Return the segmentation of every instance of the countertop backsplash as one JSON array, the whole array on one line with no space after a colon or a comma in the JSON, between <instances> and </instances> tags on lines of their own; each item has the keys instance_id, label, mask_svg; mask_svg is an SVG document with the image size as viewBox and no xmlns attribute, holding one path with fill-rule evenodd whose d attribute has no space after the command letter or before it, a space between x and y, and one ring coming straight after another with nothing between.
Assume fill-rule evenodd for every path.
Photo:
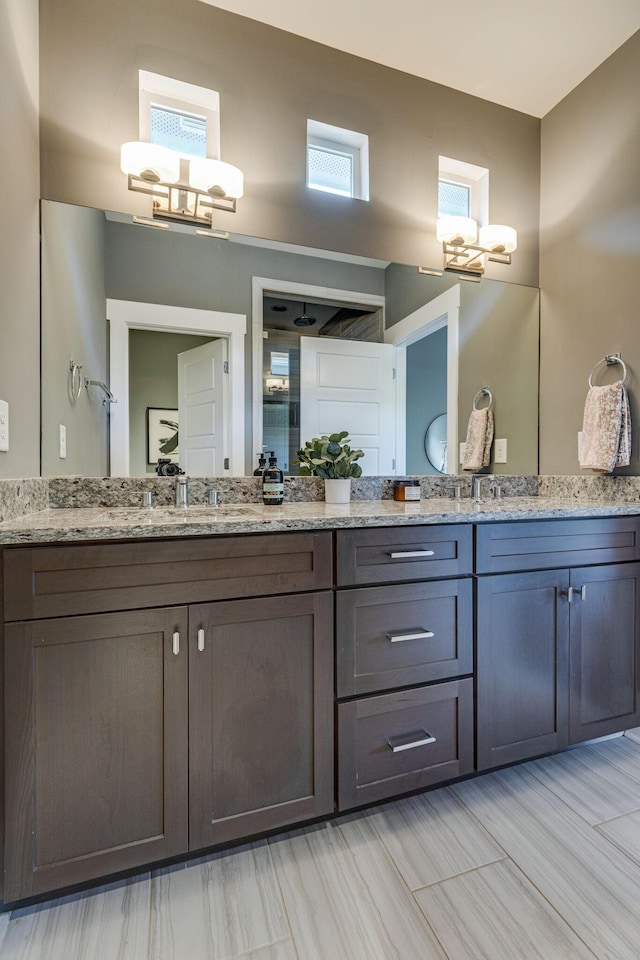
<instances>
[{"instance_id":1,"label":"countertop backsplash","mask_svg":"<svg viewBox=\"0 0 640 960\"><path fill-rule=\"evenodd\" d=\"M47 508L141 507L145 492L152 491L156 506L171 506L174 502L175 478L150 477L135 478L94 478L72 477L38 478L0 480L0 522L13 520ZM640 477L618 476L512 476L484 475L484 496L490 498L495 485L499 485L501 497L538 497L606 503L640 503ZM222 504L258 504L262 502L260 479L255 477L230 478L189 478L189 502L194 505L206 504L209 489L217 490ZM453 498L456 484L461 484L463 498L470 496L471 477L467 475L453 476L419 476L422 499ZM324 500L324 484L320 478L285 477L285 503L319 502ZM362 477L352 480L352 501L389 500L393 498L394 477Z\"/></svg>"}]
</instances>

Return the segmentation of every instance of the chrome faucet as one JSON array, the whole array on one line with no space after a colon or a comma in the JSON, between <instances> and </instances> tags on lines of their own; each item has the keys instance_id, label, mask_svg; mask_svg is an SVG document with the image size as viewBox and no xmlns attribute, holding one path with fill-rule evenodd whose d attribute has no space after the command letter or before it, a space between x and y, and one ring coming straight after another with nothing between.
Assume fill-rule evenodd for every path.
<instances>
[{"instance_id":1,"label":"chrome faucet","mask_svg":"<svg viewBox=\"0 0 640 960\"><path fill-rule=\"evenodd\" d=\"M175 506L181 508L186 508L188 505L188 478L183 475L176 477L175 494Z\"/></svg>"},{"instance_id":2,"label":"chrome faucet","mask_svg":"<svg viewBox=\"0 0 640 960\"><path fill-rule=\"evenodd\" d=\"M473 499L477 502L482 502L482 477L473 477L473 486L472 491Z\"/></svg>"}]
</instances>

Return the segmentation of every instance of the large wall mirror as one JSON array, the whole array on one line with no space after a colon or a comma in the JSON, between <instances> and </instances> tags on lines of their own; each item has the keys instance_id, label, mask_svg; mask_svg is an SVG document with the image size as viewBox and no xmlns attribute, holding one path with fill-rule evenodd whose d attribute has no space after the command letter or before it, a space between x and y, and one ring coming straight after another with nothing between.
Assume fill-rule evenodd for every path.
<instances>
[{"instance_id":1,"label":"large wall mirror","mask_svg":"<svg viewBox=\"0 0 640 960\"><path fill-rule=\"evenodd\" d=\"M176 422L178 408L192 428L178 437L179 460L191 475L251 474L260 449L276 449L281 463L291 471L298 443L328 429L348 429L366 453L363 465L369 474L431 474L442 469L443 458L434 466L425 453L425 432L434 419L447 414L446 438L441 439L449 474L459 472L459 442L464 440L474 396L485 386L493 393L496 437L508 439L507 463L491 465L492 472L533 475L538 469L538 378L539 292L534 288L493 280L469 283L453 275L434 277L420 273L417 267L280 244L248 237L197 234L190 226L138 226L129 217L50 201L42 201L42 475L143 475L155 472L149 422ZM204 374L215 369L219 389ZM184 413L188 396L198 400ZM116 397L112 404L100 383Z\"/></svg>"}]
</instances>

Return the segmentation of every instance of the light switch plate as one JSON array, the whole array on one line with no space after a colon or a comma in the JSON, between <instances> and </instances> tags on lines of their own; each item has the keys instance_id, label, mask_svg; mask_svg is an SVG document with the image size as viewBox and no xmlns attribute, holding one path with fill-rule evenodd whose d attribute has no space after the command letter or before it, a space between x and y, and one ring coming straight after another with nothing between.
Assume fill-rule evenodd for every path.
<instances>
[{"instance_id":1,"label":"light switch plate","mask_svg":"<svg viewBox=\"0 0 640 960\"><path fill-rule=\"evenodd\" d=\"M61 459L65 459L67 455L67 445L66 430L66 426L60 423L59 428L59 456Z\"/></svg>"},{"instance_id":2,"label":"light switch plate","mask_svg":"<svg viewBox=\"0 0 640 960\"><path fill-rule=\"evenodd\" d=\"M9 409L8 402L0 399L0 451L5 452L9 451Z\"/></svg>"},{"instance_id":3,"label":"light switch plate","mask_svg":"<svg viewBox=\"0 0 640 960\"><path fill-rule=\"evenodd\" d=\"M507 464L507 438L504 439L496 439L494 443L494 463Z\"/></svg>"}]
</instances>

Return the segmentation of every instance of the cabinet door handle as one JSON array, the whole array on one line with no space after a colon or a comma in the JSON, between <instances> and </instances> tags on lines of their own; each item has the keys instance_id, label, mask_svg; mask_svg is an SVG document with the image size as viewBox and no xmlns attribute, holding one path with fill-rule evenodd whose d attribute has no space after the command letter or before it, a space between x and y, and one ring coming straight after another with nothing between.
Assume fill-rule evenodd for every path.
<instances>
[{"instance_id":1,"label":"cabinet door handle","mask_svg":"<svg viewBox=\"0 0 640 960\"><path fill-rule=\"evenodd\" d=\"M566 594L569 603L572 603L575 597L579 597L582 602L586 599L586 585L582 584L579 588L569 587Z\"/></svg>"},{"instance_id":2,"label":"cabinet door handle","mask_svg":"<svg viewBox=\"0 0 640 960\"><path fill-rule=\"evenodd\" d=\"M387 638L390 642L399 642L411 640L433 638L435 635L433 631L423 629L413 632L406 633L400 632L390 631L385 634Z\"/></svg>"},{"instance_id":3,"label":"cabinet door handle","mask_svg":"<svg viewBox=\"0 0 640 960\"><path fill-rule=\"evenodd\" d=\"M204 651L205 647L205 631L203 628L199 628L197 632L197 648L199 652Z\"/></svg>"},{"instance_id":4,"label":"cabinet door handle","mask_svg":"<svg viewBox=\"0 0 640 960\"><path fill-rule=\"evenodd\" d=\"M393 559L403 559L424 557L435 556L435 550L417 550L415 551L389 552L388 556Z\"/></svg>"},{"instance_id":5,"label":"cabinet door handle","mask_svg":"<svg viewBox=\"0 0 640 960\"><path fill-rule=\"evenodd\" d=\"M180 635L179 631L173 631L173 654L177 656L180 651Z\"/></svg>"},{"instance_id":6,"label":"cabinet door handle","mask_svg":"<svg viewBox=\"0 0 640 960\"><path fill-rule=\"evenodd\" d=\"M408 739L407 735L388 738L388 745L394 753L418 747L436 742L436 738L423 729L417 734L410 734L409 737L417 737L414 739Z\"/></svg>"}]
</instances>

